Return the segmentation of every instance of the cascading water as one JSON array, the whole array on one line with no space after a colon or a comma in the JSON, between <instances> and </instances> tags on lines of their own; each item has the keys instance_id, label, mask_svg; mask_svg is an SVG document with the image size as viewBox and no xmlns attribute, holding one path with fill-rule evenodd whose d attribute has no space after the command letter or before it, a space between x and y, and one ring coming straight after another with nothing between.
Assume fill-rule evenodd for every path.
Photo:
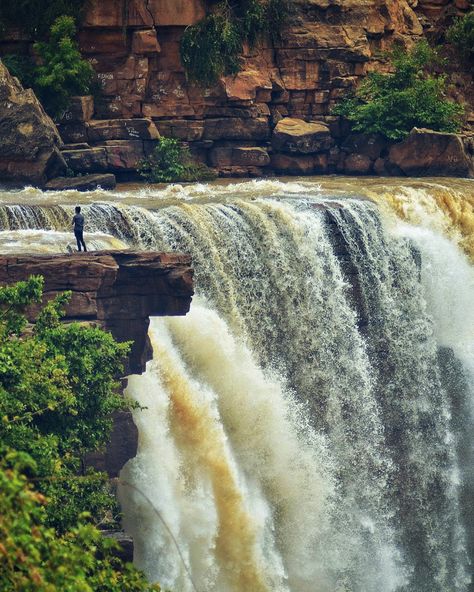
<instances>
[{"instance_id":1,"label":"cascading water","mask_svg":"<svg viewBox=\"0 0 474 592\"><path fill-rule=\"evenodd\" d=\"M198 293L188 317L154 319L149 330L155 356L144 375L130 377L127 394L147 409L135 413L140 436L138 456L124 467L122 478L140 489L122 488L121 493L126 528L134 535L136 562L149 576L171 590L209 592L461 592L469 591L469 557L474 557L473 472L474 271L461 247L471 255L472 193L460 204L457 189L443 194L441 185L386 190L384 199L405 221L382 214L373 202L343 196L345 187L328 192L309 182L285 184L274 181L210 188L210 195L196 185L191 201L182 187L180 196L153 210L130 204L94 203L84 208L91 240L114 249L125 243L134 247L192 252ZM56 202L52 205L0 204L0 244L26 244L28 233L35 233L36 249L53 250L52 235L64 251L73 206ZM371 187L358 193L380 199L384 193ZM161 514L172 534L160 523Z\"/></svg>"}]
</instances>

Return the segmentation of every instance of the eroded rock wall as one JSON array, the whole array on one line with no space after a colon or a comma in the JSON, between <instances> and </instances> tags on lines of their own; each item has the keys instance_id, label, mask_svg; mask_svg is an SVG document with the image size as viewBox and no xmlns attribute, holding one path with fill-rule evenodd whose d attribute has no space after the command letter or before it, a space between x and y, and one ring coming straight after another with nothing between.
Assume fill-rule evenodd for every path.
<instances>
[{"instance_id":1,"label":"eroded rock wall","mask_svg":"<svg viewBox=\"0 0 474 592\"><path fill-rule=\"evenodd\" d=\"M379 54L396 42L408 45L426 35L438 41L455 14L462 14L472 6L471 0L291 0L292 11L279 42L273 45L268 39L255 48L245 50L242 70L237 76L224 78L214 88L204 89L187 81L179 56L180 39L186 26L194 24L205 15L210 0L88 0L79 39L82 52L95 68L101 92L92 118L91 110L72 109L64 114L58 127L67 145L64 155L72 171L94 173L110 172L123 177L134 172L138 162L152 150L159 134L174 137L188 143L195 157L215 168L224 176L259 176L273 171L279 173L341 173L360 174L387 172L382 162L391 147L383 146L377 156L354 150L354 144L361 141L350 137L348 128L332 112L333 106L371 70L384 70L388 67ZM323 150L277 150L272 135L275 126L284 118L314 122L327 128L333 142ZM471 111L474 89L472 72L453 72L453 96L459 100L467 98ZM467 124L474 124L474 112L469 112ZM372 145L380 146L380 138L371 138Z\"/></svg>"}]
</instances>

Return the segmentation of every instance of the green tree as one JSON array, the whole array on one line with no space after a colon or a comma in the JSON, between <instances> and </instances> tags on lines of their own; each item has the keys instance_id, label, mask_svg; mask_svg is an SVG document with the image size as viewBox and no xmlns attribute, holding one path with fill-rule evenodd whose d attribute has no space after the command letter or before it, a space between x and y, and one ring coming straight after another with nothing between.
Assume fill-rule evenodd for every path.
<instances>
[{"instance_id":1,"label":"green tree","mask_svg":"<svg viewBox=\"0 0 474 592\"><path fill-rule=\"evenodd\" d=\"M85 516L79 517L75 526L60 536L55 530L47 525L48 500L33 487L25 474L35 470L35 462L27 455L7 450L0 468L0 590L7 592L159 592L160 586L148 584L141 573L129 563L123 564L114 553L118 547L114 541L103 537L99 530L84 520Z\"/></svg>"},{"instance_id":2,"label":"green tree","mask_svg":"<svg viewBox=\"0 0 474 592\"><path fill-rule=\"evenodd\" d=\"M40 60L40 64L37 69L33 88L48 112L53 116L57 116L68 107L70 97L76 95L84 95L90 93L94 76L94 71L91 65L81 57L77 44L74 40L76 30L74 19L68 16L60 16L52 25L48 42L37 42L34 47Z\"/></svg>"},{"instance_id":3,"label":"green tree","mask_svg":"<svg viewBox=\"0 0 474 592\"><path fill-rule=\"evenodd\" d=\"M34 471L31 476L38 479L55 477L51 480L39 481L38 490L49 498L46 522L61 533L76 523L78 514L87 510L95 523L113 522L113 514L117 512L114 497L110 494L106 475L90 470L79 487L76 477L81 470L83 457L87 452L103 448L107 442L112 428L111 413L131 407L124 398L117 394L117 381L129 344L117 344L110 335L97 328L83 327L77 324L63 325L60 321L62 308L68 299L68 294L61 295L44 307L33 330L25 333L26 322L24 311L27 306L41 301L43 278L33 277L27 281L0 289L0 451L11 449L27 454L34 460Z\"/></svg>"},{"instance_id":4,"label":"green tree","mask_svg":"<svg viewBox=\"0 0 474 592\"><path fill-rule=\"evenodd\" d=\"M448 41L454 45L459 51L463 57L469 60L474 58L474 10L460 18L456 19L453 25L448 29L446 37Z\"/></svg>"},{"instance_id":5,"label":"green tree","mask_svg":"<svg viewBox=\"0 0 474 592\"><path fill-rule=\"evenodd\" d=\"M83 454L104 446L109 438L112 425L111 414L117 410L130 409L129 403L119 395L117 378L122 370L122 361L129 349L129 344L117 344L109 334L97 328L61 324L62 309L70 296L65 292L41 308L34 327L28 325L24 311L31 306L38 307L42 297L43 281L41 277L32 277L26 281L0 288L0 459L0 589L5 592L148 592L160 590L159 586L148 584L143 575L130 564L123 564L116 556L117 544L104 537L97 527L106 524L115 508L115 502L108 489L107 476L93 471L83 475L81 469Z\"/></svg>"},{"instance_id":6,"label":"green tree","mask_svg":"<svg viewBox=\"0 0 474 592\"><path fill-rule=\"evenodd\" d=\"M397 46L388 56L393 67L393 74L383 74L376 72L370 73L357 89L354 96L344 100L335 108L334 113L345 116L351 123L354 130L369 133L380 133L390 139L399 140L407 136L413 127L426 127L437 131L454 132L459 131L462 121L463 108L446 98L446 76L437 76L430 73L430 67L439 62L438 54L423 40L408 51Z\"/></svg>"},{"instance_id":7,"label":"green tree","mask_svg":"<svg viewBox=\"0 0 474 592\"><path fill-rule=\"evenodd\" d=\"M216 176L214 172L205 165L194 161L191 156L188 149L182 147L178 141L173 138L161 137L151 155L139 163L139 173L149 182L154 183L184 181L184 182L203 181L213 180Z\"/></svg>"},{"instance_id":8,"label":"green tree","mask_svg":"<svg viewBox=\"0 0 474 592\"><path fill-rule=\"evenodd\" d=\"M58 17L63 16L69 16L79 19L84 4L84 0L2 0L0 3L0 32L9 27L17 27L30 34L33 40L43 39L47 37L50 30L51 26Z\"/></svg>"},{"instance_id":9,"label":"green tree","mask_svg":"<svg viewBox=\"0 0 474 592\"><path fill-rule=\"evenodd\" d=\"M279 38L280 32L289 11L289 0L221 0L204 19L186 29L182 38L180 50L181 60L189 79L207 87L214 85L221 76L237 74L241 68L242 62L241 57L244 42L254 45L260 36L267 34L275 40Z\"/></svg>"}]
</instances>

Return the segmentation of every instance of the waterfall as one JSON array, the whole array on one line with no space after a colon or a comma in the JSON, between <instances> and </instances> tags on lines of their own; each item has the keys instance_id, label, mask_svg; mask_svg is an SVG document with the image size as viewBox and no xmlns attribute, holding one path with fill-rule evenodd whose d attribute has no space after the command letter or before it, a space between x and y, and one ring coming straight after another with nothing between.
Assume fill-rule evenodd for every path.
<instances>
[{"instance_id":1,"label":"waterfall","mask_svg":"<svg viewBox=\"0 0 474 592\"><path fill-rule=\"evenodd\" d=\"M126 530L134 535L136 564L165 588L187 592L346 592L467 592L470 588L470 561L474 556L474 440L472 436L474 391L474 271L472 267L472 196L439 184L349 190L345 181L329 192L314 184L267 182L238 185L166 189L163 203L142 208L143 195L113 203L94 201L84 207L90 239L99 244L191 252L196 273L197 296L187 317L153 319L149 330L154 356L143 376L131 376L126 394L143 407L134 413L139 432L139 454L123 468L122 478L140 490L123 487L120 492ZM49 250L53 236L63 248L74 202L48 204L0 204L0 244L36 234L35 248Z\"/></svg>"}]
</instances>

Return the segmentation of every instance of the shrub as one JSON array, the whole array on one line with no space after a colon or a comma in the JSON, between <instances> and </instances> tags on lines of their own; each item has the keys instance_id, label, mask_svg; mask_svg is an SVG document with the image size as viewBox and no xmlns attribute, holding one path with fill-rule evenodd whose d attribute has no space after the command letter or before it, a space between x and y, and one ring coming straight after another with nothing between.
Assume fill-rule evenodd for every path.
<instances>
[{"instance_id":1,"label":"shrub","mask_svg":"<svg viewBox=\"0 0 474 592\"><path fill-rule=\"evenodd\" d=\"M183 181L187 182L200 181L206 181L214 179L216 176L206 165L199 163L193 161L188 149L183 148L177 140L172 138L161 137L153 152L148 158L143 160L139 165L139 173L149 182L154 183Z\"/></svg>"},{"instance_id":2,"label":"shrub","mask_svg":"<svg viewBox=\"0 0 474 592\"><path fill-rule=\"evenodd\" d=\"M34 86L35 76L35 68L33 60L28 56L13 54L9 54L2 57L2 61L12 75L18 78L25 88L31 88Z\"/></svg>"},{"instance_id":3,"label":"shrub","mask_svg":"<svg viewBox=\"0 0 474 592\"><path fill-rule=\"evenodd\" d=\"M30 476L39 479L38 490L50 499L43 521L58 532L64 532L76 524L78 515L87 510L95 523L111 522L116 511L115 498L111 496L105 474L90 471L79 485L76 478L81 469L83 456L88 452L102 448L108 441L112 427L111 412L131 408L126 400L117 394L117 377L121 370L121 361L128 350L128 344L116 344L111 336L97 328L86 328L76 324L64 325L60 323L61 310L69 295L62 295L44 307L38 318L33 334L24 335L25 322L23 311L26 306L41 300L42 278L31 278L26 282L0 288L0 455L11 449L26 454L31 459Z\"/></svg>"},{"instance_id":4,"label":"shrub","mask_svg":"<svg viewBox=\"0 0 474 592\"><path fill-rule=\"evenodd\" d=\"M262 34L270 34L273 39L277 39L288 12L288 0L222 0L214 10L198 23L186 29L182 38L180 50L181 60L189 79L199 83L204 86L211 86L217 82L220 76L237 74L241 68L241 56L244 42L248 42L252 46Z\"/></svg>"},{"instance_id":5,"label":"shrub","mask_svg":"<svg viewBox=\"0 0 474 592\"><path fill-rule=\"evenodd\" d=\"M2 23L4 28L11 26L19 27L32 36L34 40L46 38L49 32L51 26L57 18L63 15L79 18L82 8L84 4L84 0L1 0L0 5L0 23Z\"/></svg>"},{"instance_id":6,"label":"shrub","mask_svg":"<svg viewBox=\"0 0 474 592\"><path fill-rule=\"evenodd\" d=\"M32 487L26 475L34 466L34 462L26 455L8 450L0 467L0 586L1 592L30 591L48 591L71 590L85 592L159 592L159 586L148 584L143 575L130 564L124 564L114 555L119 546L113 540L104 538L98 529L80 519L68 532L60 536L44 522L48 505L44 496Z\"/></svg>"},{"instance_id":7,"label":"shrub","mask_svg":"<svg viewBox=\"0 0 474 592\"><path fill-rule=\"evenodd\" d=\"M469 59L474 59L474 10L461 18L456 19L453 25L448 29L446 39L456 47L464 58Z\"/></svg>"},{"instance_id":8,"label":"shrub","mask_svg":"<svg viewBox=\"0 0 474 592\"><path fill-rule=\"evenodd\" d=\"M407 136L413 127L426 127L437 131L454 132L459 130L462 120L463 108L446 98L446 77L431 75L428 68L440 60L435 51L425 42L420 42L409 51L397 47L389 54L394 70L392 74L370 73L357 89L354 97L346 99L339 104L333 112L344 116L351 122L354 130L369 133L380 133L390 139L399 140Z\"/></svg>"},{"instance_id":9,"label":"shrub","mask_svg":"<svg viewBox=\"0 0 474 592\"><path fill-rule=\"evenodd\" d=\"M86 61L82 59L76 43L73 39L76 32L74 18L67 16L60 16L51 27L49 40L45 42L37 42L34 47L41 61L37 69L34 84L34 90L44 105L46 110L53 116L58 116L67 108L71 96L88 94L91 90L94 73L92 66Z\"/></svg>"}]
</instances>

